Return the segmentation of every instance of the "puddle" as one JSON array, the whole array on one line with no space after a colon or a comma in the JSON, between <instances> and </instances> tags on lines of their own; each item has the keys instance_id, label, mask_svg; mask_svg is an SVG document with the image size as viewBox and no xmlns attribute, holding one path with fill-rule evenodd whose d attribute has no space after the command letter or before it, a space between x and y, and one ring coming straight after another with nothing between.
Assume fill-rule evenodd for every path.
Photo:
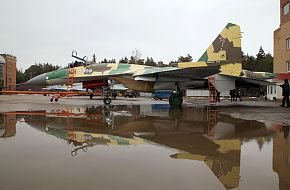
<instances>
[{"instance_id":1,"label":"puddle","mask_svg":"<svg viewBox=\"0 0 290 190\"><path fill-rule=\"evenodd\" d=\"M208 108L170 108L166 105L130 105L131 106L94 107L65 110L38 111L28 112L9 112L0 114L0 166L0 189L90 189L94 188L103 189L235 189L290 189L290 146L289 127L277 125L267 126L263 123L243 120L220 114L216 111Z\"/></svg>"}]
</instances>

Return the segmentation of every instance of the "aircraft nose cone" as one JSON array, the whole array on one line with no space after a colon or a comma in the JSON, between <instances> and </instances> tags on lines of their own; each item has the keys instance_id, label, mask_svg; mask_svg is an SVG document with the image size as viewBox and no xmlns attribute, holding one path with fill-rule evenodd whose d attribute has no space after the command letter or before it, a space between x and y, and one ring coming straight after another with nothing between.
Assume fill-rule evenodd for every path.
<instances>
[{"instance_id":1,"label":"aircraft nose cone","mask_svg":"<svg viewBox=\"0 0 290 190\"><path fill-rule=\"evenodd\" d=\"M45 86L47 85L46 80L46 78L47 74L46 73L39 75L31 79L24 84L30 85Z\"/></svg>"}]
</instances>

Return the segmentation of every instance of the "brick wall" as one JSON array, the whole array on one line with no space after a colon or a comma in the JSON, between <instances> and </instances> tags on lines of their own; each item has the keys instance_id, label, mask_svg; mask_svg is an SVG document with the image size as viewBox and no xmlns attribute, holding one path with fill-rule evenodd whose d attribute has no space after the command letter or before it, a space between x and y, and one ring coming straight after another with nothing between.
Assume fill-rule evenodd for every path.
<instances>
[{"instance_id":1,"label":"brick wall","mask_svg":"<svg viewBox=\"0 0 290 190\"><path fill-rule=\"evenodd\" d=\"M290 0L280 0L280 26L283 25L289 21L290 21L290 11L288 14L284 15L283 12L283 8L285 4L286 6L287 2L288 4Z\"/></svg>"},{"instance_id":2,"label":"brick wall","mask_svg":"<svg viewBox=\"0 0 290 190\"><path fill-rule=\"evenodd\" d=\"M280 0L280 26L274 33L274 63L273 65L274 73L287 73L287 66L286 62L290 60L290 49L286 49L286 41L290 36L290 10L288 14L284 15L283 14L283 9L284 5L288 3L290 0Z\"/></svg>"},{"instance_id":3,"label":"brick wall","mask_svg":"<svg viewBox=\"0 0 290 190\"><path fill-rule=\"evenodd\" d=\"M5 54L1 54L4 58L6 62L6 63L4 67L4 86L5 86L7 90L15 90L16 82L16 57L15 57L11 55Z\"/></svg>"}]
</instances>

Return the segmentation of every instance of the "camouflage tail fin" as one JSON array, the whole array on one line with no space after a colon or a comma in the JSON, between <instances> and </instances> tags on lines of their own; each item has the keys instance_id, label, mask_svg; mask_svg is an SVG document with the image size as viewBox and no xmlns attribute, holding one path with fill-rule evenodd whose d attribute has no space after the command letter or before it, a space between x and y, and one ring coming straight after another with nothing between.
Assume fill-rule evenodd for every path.
<instances>
[{"instance_id":1,"label":"camouflage tail fin","mask_svg":"<svg viewBox=\"0 0 290 190\"><path fill-rule=\"evenodd\" d=\"M242 62L241 41L241 35L240 26L236 25L237 24L228 23L226 26L213 42L207 49L198 61L199 62L222 62L224 61L230 63L240 63Z\"/></svg>"}]
</instances>

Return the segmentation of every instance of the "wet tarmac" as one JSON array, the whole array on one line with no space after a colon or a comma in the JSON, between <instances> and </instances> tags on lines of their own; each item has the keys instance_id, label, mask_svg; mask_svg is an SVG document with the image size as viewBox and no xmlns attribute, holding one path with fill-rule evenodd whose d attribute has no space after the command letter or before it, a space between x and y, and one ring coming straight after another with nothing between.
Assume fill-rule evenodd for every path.
<instances>
[{"instance_id":1,"label":"wet tarmac","mask_svg":"<svg viewBox=\"0 0 290 190\"><path fill-rule=\"evenodd\" d=\"M64 109L12 112L5 112L0 114L0 189L127 189L254 189L290 189L290 146L289 127L276 124L267 125L261 122L237 119L213 109L206 107L198 108L186 107L182 109L172 108L165 104L155 105L116 105L109 107L98 106L94 107L82 107L71 109Z\"/></svg>"}]
</instances>

